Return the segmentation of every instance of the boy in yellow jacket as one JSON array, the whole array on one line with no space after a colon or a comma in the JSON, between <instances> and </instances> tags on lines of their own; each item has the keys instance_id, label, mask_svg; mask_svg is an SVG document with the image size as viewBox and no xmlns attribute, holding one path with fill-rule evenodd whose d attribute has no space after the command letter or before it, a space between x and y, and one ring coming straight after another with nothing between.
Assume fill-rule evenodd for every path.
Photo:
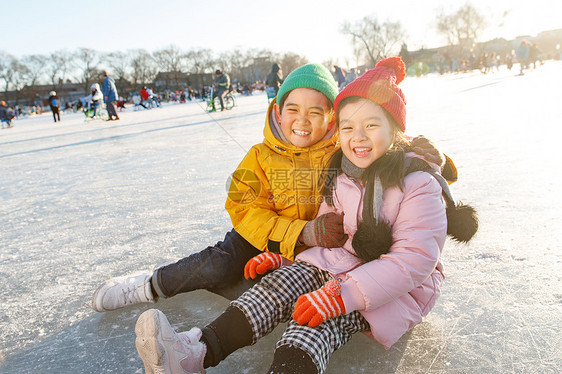
<instances>
[{"instance_id":1,"label":"boy in yellow jacket","mask_svg":"<svg viewBox=\"0 0 562 374\"><path fill-rule=\"evenodd\" d=\"M293 71L283 83L276 99L269 106L264 131L265 141L252 147L234 173L226 204L226 208L232 220L234 229L226 234L223 241L173 263L158 269L111 279L103 283L93 294L92 306L97 311L107 311L142 302L153 302L160 298L168 298L180 293L203 289L234 299L255 282L244 280L244 266L249 260L266 250L290 260L294 259L294 251L306 243L297 241L304 227L315 217L320 201L321 191L318 185L319 174L334 151L337 143L337 137L332 116L333 101L338 92L336 84L331 74L325 67L315 64L307 64ZM341 217L329 217L318 230L320 239L325 242L342 240ZM316 219L309 226L321 226Z\"/></svg>"},{"instance_id":2,"label":"boy in yellow jacket","mask_svg":"<svg viewBox=\"0 0 562 374\"><path fill-rule=\"evenodd\" d=\"M315 218L321 199L322 171L337 147L337 136L333 118L333 102L338 92L337 85L328 69L318 64L307 64L296 69L286 78L268 109L264 131L265 141L252 147L233 174L226 204L234 228L226 234L223 241L173 263L158 269L111 279L103 283L93 294L92 307L97 311L108 311L143 302L150 302L199 289L204 289L231 299L236 298L258 281L248 279L278 267L285 261L294 259L295 253L309 246L337 247L346 240L342 226L342 217L332 213Z\"/></svg>"}]
</instances>

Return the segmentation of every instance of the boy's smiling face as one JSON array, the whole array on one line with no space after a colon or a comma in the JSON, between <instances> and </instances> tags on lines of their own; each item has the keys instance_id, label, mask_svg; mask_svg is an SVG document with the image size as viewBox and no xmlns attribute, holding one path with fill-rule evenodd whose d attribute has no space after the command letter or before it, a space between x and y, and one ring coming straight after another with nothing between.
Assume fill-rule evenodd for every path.
<instances>
[{"instance_id":1,"label":"boy's smiling face","mask_svg":"<svg viewBox=\"0 0 562 374\"><path fill-rule=\"evenodd\" d=\"M330 123L332 115L328 100L325 95L318 91L308 88L296 88L290 92L285 101L281 111L278 104L274 105L275 113L283 134L288 141L293 145L303 148L309 147L319 142L334 125Z\"/></svg>"}]
</instances>

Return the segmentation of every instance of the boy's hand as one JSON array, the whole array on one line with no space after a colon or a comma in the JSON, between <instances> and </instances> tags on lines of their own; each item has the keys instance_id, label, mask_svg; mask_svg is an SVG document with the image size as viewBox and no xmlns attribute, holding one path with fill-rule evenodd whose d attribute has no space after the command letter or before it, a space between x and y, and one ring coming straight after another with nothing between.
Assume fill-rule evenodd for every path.
<instances>
[{"instance_id":1,"label":"boy's hand","mask_svg":"<svg viewBox=\"0 0 562 374\"><path fill-rule=\"evenodd\" d=\"M435 146L429 139L422 135L414 138L411 142L412 151L423 157L426 161L436 164L440 167L444 166L445 161L445 157Z\"/></svg>"},{"instance_id":2,"label":"boy's hand","mask_svg":"<svg viewBox=\"0 0 562 374\"><path fill-rule=\"evenodd\" d=\"M332 212L319 216L305 225L302 234L303 243L310 247L319 246L327 248L333 248L340 247L348 240L348 235L344 233L343 226L343 215L334 213Z\"/></svg>"},{"instance_id":3,"label":"boy's hand","mask_svg":"<svg viewBox=\"0 0 562 374\"><path fill-rule=\"evenodd\" d=\"M307 294L301 295L296 302L293 317L294 321L302 325L308 324L309 327L315 327L329 319L333 318L346 313L345 308L341 294L341 284L335 280L330 280L325 286L318 290Z\"/></svg>"},{"instance_id":4,"label":"boy's hand","mask_svg":"<svg viewBox=\"0 0 562 374\"><path fill-rule=\"evenodd\" d=\"M281 267L282 262L282 258L279 254L268 252L264 252L249 260L246 264L244 270L244 276L247 280L256 278L258 274L262 275L269 271Z\"/></svg>"}]
</instances>

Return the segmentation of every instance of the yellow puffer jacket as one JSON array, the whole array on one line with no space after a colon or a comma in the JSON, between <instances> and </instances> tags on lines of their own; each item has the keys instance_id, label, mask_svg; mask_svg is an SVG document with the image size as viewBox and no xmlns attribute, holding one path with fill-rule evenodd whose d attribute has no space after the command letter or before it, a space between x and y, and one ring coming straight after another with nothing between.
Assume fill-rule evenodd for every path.
<instances>
[{"instance_id":1,"label":"yellow puffer jacket","mask_svg":"<svg viewBox=\"0 0 562 374\"><path fill-rule=\"evenodd\" d=\"M253 145L233 174L227 200L225 206L230 216L235 230L255 247L263 251L275 252L290 260L294 259L297 240L305 224L315 217L322 198L322 187L319 182L323 170L337 146L337 133L334 128L325 139L308 148L301 148L285 143L274 135L275 127L273 123L275 116L271 114L275 100L269 105L264 132L265 139L262 144Z\"/></svg>"}]
</instances>

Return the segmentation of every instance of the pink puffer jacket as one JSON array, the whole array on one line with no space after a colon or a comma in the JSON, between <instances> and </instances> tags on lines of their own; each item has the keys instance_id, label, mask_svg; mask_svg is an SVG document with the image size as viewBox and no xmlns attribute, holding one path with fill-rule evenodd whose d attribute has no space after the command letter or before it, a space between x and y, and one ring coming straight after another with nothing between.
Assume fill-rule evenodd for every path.
<instances>
[{"instance_id":1,"label":"pink puffer jacket","mask_svg":"<svg viewBox=\"0 0 562 374\"><path fill-rule=\"evenodd\" d=\"M307 262L331 273L342 285L342 296L347 313L358 310L370 324L370 336L379 342L388 350L403 334L415 326L432 308L440 293L440 287L444 277L439 259L446 237L447 223L441 187L429 173L419 171L408 174L405 179L403 191L396 187L385 190L381 215L392 227L393 243L388 254L382 256L377 260L365 263L356 256L352 246L352 240L362 216L364 189L358 182L344 174L339 175L336 182L334 208L325 203L321 205L318 215L330 212L344 213L344 230L350 237L343 247L330 249L319 247L310 248L299 254L295 260Z\"/></svg>"}]
</instances>

